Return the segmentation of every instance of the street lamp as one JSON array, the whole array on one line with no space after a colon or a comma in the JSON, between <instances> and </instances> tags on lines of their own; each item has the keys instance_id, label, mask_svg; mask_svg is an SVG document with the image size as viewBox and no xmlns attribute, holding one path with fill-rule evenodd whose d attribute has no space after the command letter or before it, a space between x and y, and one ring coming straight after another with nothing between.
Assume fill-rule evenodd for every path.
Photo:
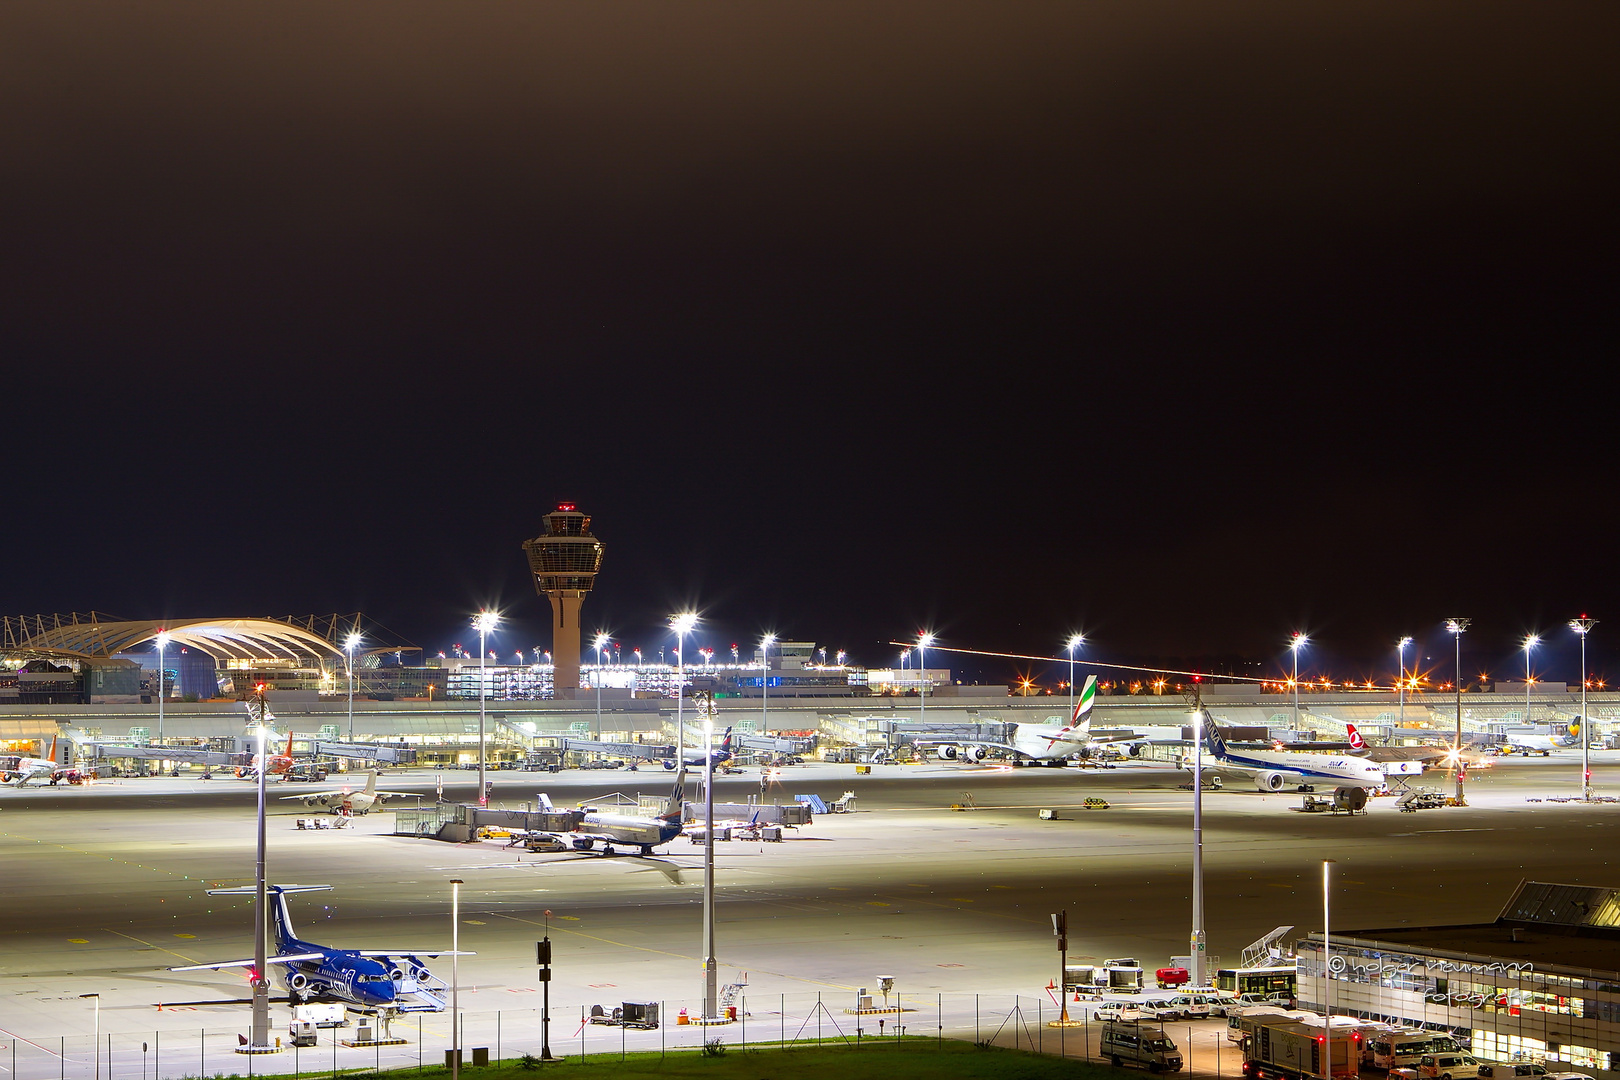
<instances>
[{"instance_id":1,"label":"street lamp","mask_svg":"<svg viewBox=\"0 0 1620 1080\"><path fill-rule=\"evenodd\" d=\"M1075 689L1074 656L1075 650L1084 643L1084 634L1076 633L1070 636L1065 646L1068 653L1069 671L1069 699L1071 723L1072 723L1075 705Z\"/></svg>"},{"instance_id":2,"label":"street lamp","mask_svg":"<svg viewBox=\"0 0 1620 1080\"><path fill-rule=\"evenodd\" d=\"M269 768L266 745L268 711L265 699L265 686L261 683L256 687L258 704L257 836L256 857L254 960L252 987L251 1035L248 1052L261 1052L269 1049L269 983L267 975L267 942L268 912L266 874L266 785Z\"/></svg>"},{"instance_id":3,"label":"street lamp","mask_svg":"<svg viewBox=\"0 0 1620 1080\"><path fill-rule=\"evenodd\" d=\"M1404 728L1404 709L1406 682L1404 663L1404 649L1412 644L1412 637L1404 636L1397 641L1398 664L1398 690L1399 712L1398 726Z\"/></svg>"},{"instance_id":4,"label":"street lamp","mask_svg":"<svg viewBox=\"0 0 1620 1080\"><path fill-rule=\"evenodd\" d=\"M1587 695L1586 640L1589 633L1597 621L1583 616L1581 618L1570 620L1568 626L1579 635L1581 644L1581 713L1577 727L1578 736L1581 740L1583 769L1582 782L1582 799L1588 802L1591 798L1589 757L1590 741L1590 726L1588 722Z\"/></svg>"},{"instance_id":5,"label":"street lamp","mask_svg":"<svg viewBox=\"0 0 1620 1080\"><path fill-rule=\"evenodd\" d=\"M611 640L610 635L604 632L600 632L593 638L593 644L597 653L598 667L592 679L596 689L596 729L595 737L599 742L602 737L601 686L601 670L604 663L604 652Z\"/></svg>"},{"instance_id":6,"label":"street lamp","mask_svg":"<svg viewBox=\"0 0 1620 1080\"><path fill-rule=\"evenodd\" d=\"M1324 1025L1324 1074L1331 1077L1331 1010L1330 995L1331 991L1329 906L1330 894L1330 874L1332 866L1337 860L1327 859L1323 861L1323 908L1324 920L1322 957L1323 969L1323 994L1322 998Z\"/></svg>"},{"instance_id":7,"label":"street lamp","mask_svg":"<svg viewBox=\"0 0 1620 1080\"><path fill-rule=\"evenodd\" d=\"M1304 633L1296 631L1291 637L1290 644L1293 666L1293 722L1292 727L1295 732L1299 731L1299 710L1298 658L1299 650L1310 640Z\"/></svg>"},{"instance_id":8,"label":"street lamp","mask_svg":"<svg viewBox=\"0 0 1620 1080\"><path fill-rule=\"evenodd\" d=\"M1201 705L1191 716L1194 740L1193 799L1194 816L1193 827L1193 884L1192 907L1193 924L1191 938L1192 965L1192 985L1201 988L1208 984L1206 940L1204 917L1204 886L1201 813L1202 735L1204 711Z\"/></svg>"},{"instance_id":9,"label":"street lamp","mask_svg":"<svg viewBox=\"0 0 1620 1080\"><path fill-rule=\"evenodd\" d=\"M679 759L684 752L687 742L684 720L683 702L684 698L684 637L694 629L698 618L692 611L670 615L669 625L677 637L677 676L676 680L678 749L677 750L677 768L681 763Z\"/></svg>"},{"instance_id":10,"label":"street lamp","mask_svg":"<svg viewBox=\"0 0 1620 1080\"><path fill-rule=\"evenodd\" d=\"M158 691L157 695L158 711L157 737L158 745L162 747L164 738L164 701L165 671L164 652L170 636L166 630L160 630L156 636L156 640L158 655ZM160 761L159 768L161 773L162 765Z\"/></svg>"},{"instance_id":11,"label":"street lamp","mask_svg":"<svg viewBox=\"0 0 1620 1080\"><path fill-rule=\"evenodd\" d=\"M481 807L487 805L486 756L486 705L487 687L486 674L487 650L486 638L497 626L500 616L496 612L486 609L473 618L473 626L478 631L480 640L479 697L479 743L478 747L479 777L478 803Z\"/></svg>"},{"instance_id":12,"label":"street lamp","mask_svg":"<svg viewBox=\"0 0 1620 1080\"><path fill-rule=\"evenodd\" d=\"M933 644L935 637L931 632L924 632L919 635L918 643L919 667L920 722L926 720L926 698L928 689L926 671L926 648Z\"/></svg>"},{"instance_id":13,"label":"street lamp","mask_svg":"<svg viewBox=\"0 0 1620 1080\"><path fill-rule=\"evenodd\" d=\"M95 1078L99 1080L100 1076L100 993L86 993L78 996L82 999L94 999L95 1013L94 1025L95 1029L94 1044Z\"/></svg>"},{"instance_id":14,"label":"street lamp","mask_svg":"<svg viewBox=\"0 0 1620 1080\"><path fill-rule=\"evenodd\" d=\"M1467 630L1471 620L1466 618L1453 618L1446 621L1446 629L1454 634L1454 700L1456 712L1454 753L1457 755L1455 765L1455 798L1460 805L1463 801L1464 766L1461 757L1462 729L1462 715L1460 701L1460 645L1461 635Z\"/></svg>"},{"instance_id":15,"label":"street lamp","mask_svg":"<svg viewBox=\"0 0 1620 1080\"><path fill-rule=\"evenodd\" d=\"M354 659L354 653L362 641L361 636L358 631L353 631L345 638L344 648L348 658L348 740L352 743L354 738L353 715L353 703L355 684Z\"/></svg>"},{"instance_id":16,"label":"street lamp","mask_svg":"<svg viewBox=\"0 0 1620 1080\"><path fill-rule=\"evenodd\" d=\"M1534 647L1540 643L1539 635L1533 633L1526 636L1523 645L1525 654L1526 674L1525 707L1524 722L1529 725L1531 717L1531 686L1533 680L1531 666L1531 653Z\"/></svg>"},{"instance_id":17,"label":"street lamp","mask_svg":"<svg viewBox=\"0 0 1620 1080\"><path fill-rule=\"evenodd\" d=\"M706 1021L719 1018L717 961L715 951L714 839L713 776L714 757L711 751L713 728L713 696L708 699L709 708L705 711L703 744L705 823L703 914L704 983L703 1016Z\"/></svg>"},{"instance_id":18,"label":"street lamp","mask_svg":"<svg viewBox=\"0 0 1620 1080\"><path fill-rule=\"evenodd\" d=\"M459 1080L461 1052L459 1013L459 888L464 882L460 879L452 879L452 992L452 1037L451 1070L452 1080Z\"/></svg>"},{"instance_id":19,"label":"street lamp","mask_svg":"<svg viewBox=\"0 0 1620 1080\"><path fill-rule=\"evenodd\" d=\"M769 676L768 657L769 649L777 640L775 634L767 633L762 637L760 645L762 672L762 725L761 732L768 735L769 731L768 718L768 688Z\"/></svg>"}]
</instances>

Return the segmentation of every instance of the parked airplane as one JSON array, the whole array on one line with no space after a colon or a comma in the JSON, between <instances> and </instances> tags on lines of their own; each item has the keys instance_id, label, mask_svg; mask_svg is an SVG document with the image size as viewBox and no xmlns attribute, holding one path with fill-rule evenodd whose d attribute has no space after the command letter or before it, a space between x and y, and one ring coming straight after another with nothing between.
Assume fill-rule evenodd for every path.
<instances>
[{"instance_id":1,"label":"parked airplane","mask_svg":"<svg viewBox=\"0 0 1620 1080\"><path fill-rule=\"evenodd\" d=\"M666 800L665 812L652 818L602 811L594 807L583 807L583 816L570 834L528 833L525 838L548 836L567 843L576 851L593 852L599 842L602 847L601 854L613 856L615 844L622 847L639 847L641 856L650 856L654 847L667 843L682 834L683 793L686 771L684 767L678 772L673 790ZM545 810L553 809L549 797L542 793L538 797Z\"/></svg>"},{"instance_id":2,"label":"parked airplane","mask_svg":"<svg viewBox=\"0 0 1620 1080\"><path fill-rule=\"evenodd\" d=\"M270 753L266 755L267 759L266 766L268 770L267 776L285 775L295 762L292 749L294 736L289 732L286 748L282 754ZM236 777L242 779L257 779L260 765L260 755L254 753L249 764L237 766L235 770Z\"/></svg>"},{"instance_id":3,"label":"parked airplane","mask_svg":"<svg viewBox=\"0 0 1620 1080\"><path fill-rule=\"evenodd\" d=\"M19 787L25 786L31 779L46 779L53 787L63 780L73 784L81 783L86 777L79 769L60 764L55 761L57 738L53 736L48 758L42 759L24 755L14 756L0 756L0 782L13 783Z\"/></svg>"},{"instance_id":4,"label":"parked airplane","mask_svg":"<svg viewBox=\"0 0 1620 1080\"><path fill-rule=\"evenodd\" d=\"M1091 713L1096 693L1096 675L1090 675L1086 679L1068 723L1016 724L1005 743L991 741L941 742L933 748L941 760L978 762L986 759L992 750L1014 753L1021 758L1057 765L1071 756L1088 757L1093 743L1104 741L1093 737L1090 731ZM1107 741L1120 742L1141 741L1134 734Z\"/></svg>"},{"instance_id":5,"label":"parked airplane","mask_svg":"<svg viewBox=\"0 0 1620 1080\"><path fill-rule=\"evenodd\" d=\"M708 758L713 768L717 769L733 761L733 729L728 726L719 747L709 750ZM701 752L688 755L683 753L679 763L684 767L702 769L705 764L705 757ZM673 758L667 758L662 762L666 771L675 769L676 765Z\"/></svg>"},{"instance_id":6,"label":"parked airplane","mask_svg":"<svg viewBox=\"0 0 1620 1080\"><path fill-rule=\"evenodd\" d=\"M376 790L377 772L369 769L365 787L357 792L346 785L340 788L281 797L282 801L299 801L308 806L320 806L342 816L364 815L376 805L391 797L409 796L416 793Z\"/></svg>"},{"instance_id":7,"label":"parked airplane","mask_svg":"<svg viewBox=\"0 0 1620 1080\"><path fill-rule=\"evenodd\" d=\"M293 931L285 897L288 893L329 890L332 886L269 885L267 889L275 954L267 957L268 965L294 1005L310 1002L338 1002L363 1008L410 1012L438 1012L446 1009L447 984L432 975L419 956L474 955L468 952L455 953L447 949L346 950L327 947L298 939ZM246 966L252 975L253 959L176 967L172 971L212 970ZM253 895L254 886L208 890L209 895Z\"/></svg>"},{"instance_id":8,"label":"parked airplane","mask_svg":"<svg viewBox=\"0 0 1620 1080\"><path fill-rule=\"evenodd\" d=\"M1259 790L1267 792L1281 791L1290 785L1307 790L1317 783L1377 789L1386 786L1387 776L1379 765L1360 757L1280 751L1234 750L1229 747L1209 712L1203 710L1203 738L1206 746L1216 761L1215 768L1251 773Z\"/></svg>"},{"instance_id":9,"label":"parked airplane","mask_svg":"<svg viewBox=\"0 0 1620 1080\"><path fill-rule=\"evenodd\" d=\"M1580 718L1576 717L1568 726L1566 735L1561 735L1509 730L1504 732L1505 745L1509 752L1527 755L1538 752L1543 756L1549 756L1553 749L1565 749L1579 746L1580 728Z\"/></svg>"}]
</instances>

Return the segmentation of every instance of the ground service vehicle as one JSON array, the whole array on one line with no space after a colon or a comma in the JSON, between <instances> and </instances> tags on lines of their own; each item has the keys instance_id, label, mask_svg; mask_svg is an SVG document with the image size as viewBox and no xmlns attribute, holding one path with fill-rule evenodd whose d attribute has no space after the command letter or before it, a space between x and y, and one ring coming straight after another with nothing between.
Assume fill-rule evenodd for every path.
<instances>
[{"instance_id":1,"label":"ground service vehicle","mask_svg":"<svg viewBox=\"0 0 1620 1080\"><path fill-rule=\"evenodd\" d=\"M1154 1073L1180 1071L1184 1062L1176 1045L1159 1027L1138 1025L1133 1023L1109 1023L1104 1026L1099 1051L1116 1067L1126 1064L1139 1065Z\"/></svg>"},{"instance_id":2,"label":"ground service vehicle","mask_svg":"<svg viewBox=\"0 0 1620 1080\"><path fill-rule=\"evenodd\" d=\"M1214 981L1216 988L1243 997L1249 995L1260 995L1278 1004L1291 1005L1296 997L1297 975L1295 964L1291 960L1285 964L1265 967L1226 969L1217 970Z\"/></svg>"},{"instance_id":3,"label":"ground service vehicle","mask_svg":"<svg viewBox=\"0 0 1620 1080\"><path fill-rule=\"evenodd\" d=\"M1419 1060L1418 1069L1420 1077L1430 1080L1460 1080L1460 1078L1478 1076L1480 1062L1472 1056L1458 1052L1443 1052L1423 1055Z\"/></svg>"},{"instance_id":4,"label":"ground service vehicle","mask_svg":"<svg viewBox=\"0 0 1620 1080\"><path fill-rule=\"evenodd\" d=\"M1373 1041L1373 1063L1375 1067L1386 1070L1394 1068L1417 1068L1423 1055L1432 1053L1461 1051L1454 1039L1425 1031L1410 1029L1387 1038L1381 1037Z\"/></svg>"},{"instance_id":5,"label":"ground service vehicle","mask_svg":"<svg viewBox=\"0 0 1620 1080\"><path fill-rule=\"evenodd\" d=\"M1485 1062L1480 1065L1477 1075L1488 1080L1518 1080L1518 1078L1539 1078L1548 1075L1545 1066L1532 1062L1503 1063L1493 1062Z\"/></svg>"},{"instance_id":6,"label":"ground service vehicle","mask_svg":"<svg viewBox=\"0 0 1620 1080\"><path fill-rule=\"evenodd\" d=\"M1227 1011L1227 1041L1240 1044L1254 1032L1261 1024L1299 1023L1303 1018L1303 1014L1272 1005L1230 1006Z\"/></svg>"},{"instance_id":7,"label":"ground service vehicle","mask_svg":"<svg viewBox=\"0 0 1620 1080\"><path fill-rule=\"evenodd\" d=\"M1330 1080L1340 1077L1356 1080L1360 1069L1360 1032L1334 1031L1330 1040L1320 1026L1300 1023L1260 1024L1244 1043L1243 1075L1254 1080Z\"/></svg>"}]
</instances>

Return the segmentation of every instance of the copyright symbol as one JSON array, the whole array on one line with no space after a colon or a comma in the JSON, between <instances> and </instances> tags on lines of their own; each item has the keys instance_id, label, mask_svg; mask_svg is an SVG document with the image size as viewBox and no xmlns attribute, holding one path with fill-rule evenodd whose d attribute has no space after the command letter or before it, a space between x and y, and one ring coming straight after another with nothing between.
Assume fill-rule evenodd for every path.
<instances>
[{"instance_id":1,"label":"copyright symbol","mask_svg":"<svg viewBox=\"0 0 1620 1080\"><path fill-rule=\"evenodd\" d=\"M1330 959L1328 966L1330 971L1334 973L1342 973L1346 967L1346 962L1344 958L1339 956L1335 956Z\"/></svg>"}]
</instances>

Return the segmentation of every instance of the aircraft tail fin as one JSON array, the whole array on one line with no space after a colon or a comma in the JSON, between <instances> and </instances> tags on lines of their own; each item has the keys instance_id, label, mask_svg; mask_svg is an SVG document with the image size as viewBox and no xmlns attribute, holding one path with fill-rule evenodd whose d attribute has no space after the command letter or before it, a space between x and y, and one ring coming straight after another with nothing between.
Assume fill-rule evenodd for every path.
<instances>
[{"instance_id":1,"label":"aircraft tail fin","mask_svg":"<svg viewBox=\"0 0 1620 1080\"><path fill-rule=\"evenodd\" d=\"M1077 699L1074 711L1070 720L1070 725L1074 727L1083 727L1088 726L1096 692L1096 675L1088 675Z\"/></svg>"},{"instance_id":2,"label":"aircraft tail fin","mask_svg":"<svg viewBox=\"0 0 1620 1080\"><path fill-rule=\"evenodd\" d=\"M728 725L719 748L720 752L723 757L729 757L732 752L733 728Z\"/></svg>"},{"instance_id":3,"label":"aircraft tail fin","mask_svg":"<svg viewBox=\"0 0 1620 1080\"><path fill-rule=\"evenodd\" d=\"M366 794L374 795L376 791L377 778L378 774L376 769L368 770L366 785L364 790Z\"/></svg>"},{"instance_id":4,"label":"aircraft tail fin","mask_svg":"<svg viewBox=\"0 0 1620 1080\"><path fill-rule=\"evenodd\" d=\"M684 783L686 775L686 770L684 766L678 771L675 783L668 802L666 812L660 816L661 820L678 822L681 818L683 810Z\"/></svg>"},{"instance_id":5,"label":"aircraft tail fin","mask_svg":"<svg viewBox=\"0 0 1620 1080\"><path fill-rule=\"evenodd\" d=\"M58 736L53 735L50 748L47 757L55 766L56 762L56 755Z\"/></svg>"},{"instance_id":6,"label":"aircraft tail fin","mask_svg":"<svg viewBox=\"0 0 1620 1080\"><path fill-rule=\"evenodd\" d=\"M1355 725L1347 722L1348 740L1352 749L1357 750L1361 750L1366 749L1367 744Z\"/></svg>"},{"instance_id":7,"label":"aircraft tail fin","mask_svg":"<svg viewBox=\"0 0 1620 1080\"><path fill-rule=\"evenodd\" d=\"M1227 757L1228 750L1225 738L1221 735L1214 719L1206 708L1203 712L1203 737L1211 752L1219 760Z\"/></svg>"}]
</instances>

